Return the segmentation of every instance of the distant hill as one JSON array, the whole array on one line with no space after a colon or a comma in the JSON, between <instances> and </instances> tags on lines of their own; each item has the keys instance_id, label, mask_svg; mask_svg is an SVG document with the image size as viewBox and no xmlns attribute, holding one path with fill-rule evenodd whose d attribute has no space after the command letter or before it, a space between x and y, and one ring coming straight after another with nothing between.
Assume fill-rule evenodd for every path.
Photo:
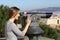
<instances>
[{"instance_id":1,"label":"distant hill","mask_svg":"<svg viewBox=\"0 0 60 40\"><path fill-rule=\"evenodd\" d=\"M36 9L30 10L27 12L38 12L47 13L45 12L49 13L57 11L60 11L60 7L48 7L48 8Z\"/></svg>"}]
</instances>

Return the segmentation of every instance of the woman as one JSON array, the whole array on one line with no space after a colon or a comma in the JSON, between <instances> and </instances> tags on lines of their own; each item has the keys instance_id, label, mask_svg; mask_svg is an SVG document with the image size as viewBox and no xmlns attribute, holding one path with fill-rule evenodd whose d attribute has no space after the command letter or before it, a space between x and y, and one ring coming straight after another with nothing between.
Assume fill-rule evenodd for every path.
<instances>
[{"instance_id":1,"label":"woman","mask_svg":"<svg viewBox=\"0 0 60 40\"><path fill-rule=\"evenodd\" d=\"M17 21L19 16L21 15L19 14L20 12L19 9L17 7L12 7L9 9L9 20L6 22L5 29L6 30L5 32L6 32L6 40L17 40L17 37L15 36L18 35L18 36L24 36L25 35L31 22L31 17L28 17L26 21L27 24L26 25L23 31L19 30L19 28L18 28L18 23ZM15 34L17 34L15 35Z\"/></svg>"}]
</instances>

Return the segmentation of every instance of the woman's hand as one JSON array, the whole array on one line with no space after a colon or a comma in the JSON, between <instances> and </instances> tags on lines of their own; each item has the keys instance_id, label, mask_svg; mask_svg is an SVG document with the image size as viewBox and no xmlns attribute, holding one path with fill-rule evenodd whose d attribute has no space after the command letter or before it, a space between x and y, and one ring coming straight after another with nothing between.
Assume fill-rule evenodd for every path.
<instances>
[{"instance_id":1,"label":"woman's hand","mask_svg":"<svg viewBox=\"0 0 60 40\"><path fill-rule=\"evenodd\" d=\"M31 17L27 17L26 21L26 25L23 31L26 35L26 33L27 31L31 22Z\"/></svg>"},{"instance_id":2,"label":"woman's hand","mask_svg":"<svg viewBox=\"0 0 60 40\"><path fill-rule=\"evenodd\" d=\"M28 24L26 25L30 25L31 21L31 17L27 17L26 23Z\"/></svg>"}]
</instances>

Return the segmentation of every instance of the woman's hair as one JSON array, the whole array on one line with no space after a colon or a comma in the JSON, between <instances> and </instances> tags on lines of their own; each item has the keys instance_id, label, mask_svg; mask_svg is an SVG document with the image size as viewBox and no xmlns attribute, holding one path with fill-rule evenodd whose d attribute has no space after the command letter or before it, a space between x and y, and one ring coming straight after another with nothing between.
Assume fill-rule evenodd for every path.
<instances>
[{"instance_id":1,"label":"woman's hair","mask_svg":"<svg viewBox=\"0 0 60 40\"><path fill-rule=\"evenodd\" d=\"M17 14L17 13L19 10L19 8L15 7L11 7L9 10L9 19L12 18L14 18ZM18 20L14 20L14 23L17 24L18 22Z\"/></svg>"}]
</instances>

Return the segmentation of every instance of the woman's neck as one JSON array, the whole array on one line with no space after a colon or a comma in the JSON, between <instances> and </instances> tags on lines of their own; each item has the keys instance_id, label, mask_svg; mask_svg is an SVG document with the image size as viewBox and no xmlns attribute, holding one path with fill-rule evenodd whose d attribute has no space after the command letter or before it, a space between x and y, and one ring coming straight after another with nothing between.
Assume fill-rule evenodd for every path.
<instances>
[{"instance_id":1,"label":"woman's neck","mask_svg":"<svg viewBox=\"0 0 60 40\"><path fill-rule=\"evenodd\" d=\"M9 19L9 21L14 22L14 20L16 19L13 18Z\"/></svg>"}]
</instances>

